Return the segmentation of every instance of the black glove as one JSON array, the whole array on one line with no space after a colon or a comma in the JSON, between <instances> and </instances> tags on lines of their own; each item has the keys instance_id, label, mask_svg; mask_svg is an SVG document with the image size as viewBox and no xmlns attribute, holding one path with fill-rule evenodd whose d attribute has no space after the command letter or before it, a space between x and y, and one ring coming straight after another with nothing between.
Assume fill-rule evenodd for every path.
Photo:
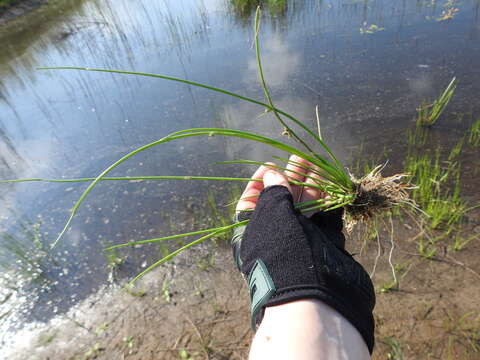
<instances>
[{"instance_id":1,"label":"black glove","mask_svg":"<svg viewBox=\"0 0 480 360\"><path fill-rule=\"evenodd\" d=\"M345 239L342 233L343 226L341 209L318 213L309 218L302 215L294 208L292 196L286 187L276 185L262 190L254 212L242 212L237 215L237 221L250 220L246 228L237 228L232 241L234 255L238 268L246 278L250 289L252 318L253 327L260 324L265 307L278 305L301 299L318 299L332 307L352 323L362 336L371 354L374 346L374 321L372 312L375 304L375 295L372 282L364 269L344 248Z\"/></svg>"}]
</instances>

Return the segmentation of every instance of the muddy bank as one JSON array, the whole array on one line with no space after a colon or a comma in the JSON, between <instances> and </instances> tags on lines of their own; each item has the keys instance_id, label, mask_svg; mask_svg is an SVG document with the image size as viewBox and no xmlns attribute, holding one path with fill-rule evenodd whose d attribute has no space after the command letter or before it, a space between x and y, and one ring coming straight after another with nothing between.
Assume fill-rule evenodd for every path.
<instances>
[{"instance_id":1,"label":"muddy bank","mask_svg":"<svg viewBox=\"0 0 480 360\"><path fill-rule=\"evenodd\" d=\"M175 261L148 274L140 283L136 293L127 293L118 286L103 289L67 312L45 324L32 325L15 335L13 344L3 344L3 355L10 359L162 359L246 359L253 334L250 329L248 295L244 281L235 269L229 250L221 247L199 250L193 257L191 253L178 257ZM374 241L363 242L359 229L348 240L350 249L369 272L373 271L379 245L381 253L373 278L377 293L376 320L376 348L372 359L477 359L480 351L480 316L475 295L480 291L479 241L473 242L465 249L453 252L446 241L440 244L438 253L432 259L426 259L419 254L414 240L418 232L413 223L395 223L394 231L395 243L393 258L399 283L399 289L388 288L392 278L388 257L391 244L391 232L387 230L381 231L378 244ZM467 228L473 233L478 232L480 212L471 215ZM199 260L208 254L212 255L208 264Z\"/></svg>"}]
</instances>

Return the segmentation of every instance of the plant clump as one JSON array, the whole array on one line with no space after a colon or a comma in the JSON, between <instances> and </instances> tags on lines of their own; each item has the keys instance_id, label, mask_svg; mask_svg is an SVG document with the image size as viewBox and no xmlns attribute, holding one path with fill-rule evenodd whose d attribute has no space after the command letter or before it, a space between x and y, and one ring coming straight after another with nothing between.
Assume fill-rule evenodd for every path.
<instances>
[{"instance_id":1,"label":"plant clump","mask_svg":"<svg viewBox=\"0 0 480 360\"><path fill-rule=\"evenodd\" d=\"M345 206L348 215L353 223L360 222L367 222L380 212L405 204L411 205L415 208L415 203L410 198L408 190L412 188L409 184L403 181L408 175L403 173L392 175L394 176L382 177L381 172L383 166L378 166L368 174L360 179L356 179L352 176L355 187L355 198L351 203Z\"/></svg>"}]
</instances>

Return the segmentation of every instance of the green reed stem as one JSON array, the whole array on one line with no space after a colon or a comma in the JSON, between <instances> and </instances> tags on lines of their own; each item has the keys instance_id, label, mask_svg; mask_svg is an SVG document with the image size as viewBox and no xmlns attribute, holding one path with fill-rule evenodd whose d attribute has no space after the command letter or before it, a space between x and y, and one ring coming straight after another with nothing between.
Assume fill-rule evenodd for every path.
<instances>
[{"instance_id":1,"label":"green reed stem","mask_svg":"<svg viewBox=\"0 0 480 360\"><path fill-rule=\"evenodd\" d=\"M266 99L269 105L269 109L273 112L276 118L280 123L288 132L293 138L304 146L311 154L315 156L314 152L309 145L298 136L283 120L280 116L276 109L270 94L270 92L265 80L263 68L260 55L259 35L260 27L260 17L261 13L260 6L258 6L256 11L255 22L255 45L257 64L259 76L264 93Z\"/></svg>"},{"instance_id":2,"label":"green reed stem","mask_svg":"<svg viewBox=\"0 0 480 360\"><path fill-rule=\"evenodd\" d=\"M207 180L230 181L262 181L262 179L243 178L227 177L218 177L196 176L136 176L134 177L103 177L100 181L130 181L153 180ZM97 179L93 177L91 178L63 179L52 179L34 178L20 179L4 180L0 180L0 183L9 183L32 182L66 183L87 182L91 182Z\"/></svg>"},{"instance_id":3,"label":"green reed stem","mask_svg":"<svg viewBox=\"0 0 480 360\"><path fill-rule=\"evenodd\" d=\"M71 213L64 227L52 245L53 248L67 231L80 205L86 197L97 184L103 178L111 171L129 158L141 152L160 144L178 139L196 136L210 136L217 135L237 137L255 141L266 144L287 152L297 155L314 164L328 173L331 174L331 178L324 176L329 180L336 178L335 184L342 186L340 180L338 180L338 174L337 170L332 164L325 160L321 162L317 159L293 147L270 138L238 130L221 129L211 128L201 128L199 129L191 129L175 132L163 138L132 151L115 162L103 171L87 188L82 194L79 199L72 208Z\"/></svg>"},{"instance_id":4,"label":"green reed stem","mask_svg":"<svg viewBox=\"0 0 480 360\"><path fill-rule=\"evenodd\" d=\"M132 280L130 282L131 285L141 278L147 273L152 270L156 267L170 260L182 252L211 238L226 231L231 230L229 229L224 229L218 230L214 232L199 238L186 245L185 245L169 254L163 258L148 267L139 274ZM239 226L240 223L236 224L233 224L231 228Z\"/></svg>"},{"instance_id":5,"label":"green reed stem","mask_svg":"<svg viewBox=\"0 0 480 360\"><path fill-rule=\"evenodd\" d=\"M101 69L84 67L39 67L40 70L74 70L87 71L111 73L159 78L167 80L174 81L211 90L252 103L262 106L270 110L274 110L279 114L284 116L299 126L317 141L328 154L336 164L337 171L340 177L342 177L342 182L346 184L351 181L332 152L326 144L313 132L304 124L302 122L291 115L279 109L270 107L270 105L257 100L222 89L204 84L187 80L169 76L149 73L138 72L118 70ZM323 161L324 159L317 155L318 160Z\"/></svg>"},{"instance_id":6,"label":"green reed stem","mask_svg":"<svg viewBox=\"0 0 480 360\"><path fill-rule=\"evenodd\" d=\"M127 247L157 242L175 239L181 238L215 232L220 231L226 231L234 228L239 226L246 225L249 220L244 220L246 221L239 222L231 225L220 227L206 229L192 232L188 233L173 235L165 237L138 241L127 243L115 245L107 248L104 250L110 250Z\"/></svg>"}]
</instances>

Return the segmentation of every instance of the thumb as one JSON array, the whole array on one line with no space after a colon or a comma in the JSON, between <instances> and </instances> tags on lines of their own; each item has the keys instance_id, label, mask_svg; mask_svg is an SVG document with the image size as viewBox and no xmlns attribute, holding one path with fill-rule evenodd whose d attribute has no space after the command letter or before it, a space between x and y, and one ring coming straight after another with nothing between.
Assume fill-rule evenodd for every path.
<instances>
[{"instance_id":1,"label":"thumb","mask_svg":"<svg viewBox=\"0 0 480 360\"><path fill-rule=\"evenodd\" d=\"M288 182L287 178L285 176L278 172L273 170L270 170L264 173L263 180L264 186L265 188L269 186L279 185L287 187L290 192L292 192L290 185Z\"/></svg>"}]
</instances>

